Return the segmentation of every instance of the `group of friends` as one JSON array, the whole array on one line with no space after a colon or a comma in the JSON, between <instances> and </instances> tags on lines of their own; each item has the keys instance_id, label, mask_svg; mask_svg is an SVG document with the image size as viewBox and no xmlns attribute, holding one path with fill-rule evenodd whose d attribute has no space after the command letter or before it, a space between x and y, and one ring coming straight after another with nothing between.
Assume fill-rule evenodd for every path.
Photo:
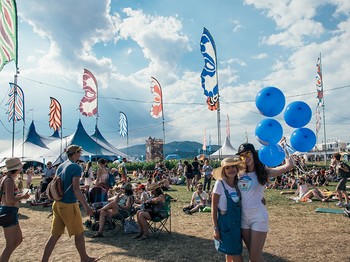
<instances>
[{"instance_id":1,"label":"group of friends","mask_svg":"<svg viewBox=\"0 0 350 262\"><path fill-rule=\"evenodd\" d=\"M265 205L264 190L271 178L275 178L293 169L293 162L288 155L280 166L272 168L265 166L259 159L257 152L252 144L244 143L239 146L237 155L223 159L220 166L209 173L216 179L211 194L211 214L213 226L213 236L217 244L217 248L226 254L226 261L243 261L242 255L243 241L248 250L250 261L263 261L263 250L269 226L268 212ZM47 261L55 248L57 242L66 228L70 237L75 236L75 245L82 261L97 261L97 259L88 255L85 246L83 221L79 206L79 202L88 216L99 213L99 231L92 237L99 237L103 236L104 221L117 214L127 217L132 207L136 207L136 213L137 221L140 231L134 238L143 240L148 238L149 228L147 221L157 216L156 209L149 210L145 208L147 203L152 204L161 210L165 202L165 196L159 184L151 183L147 186L140 184L137 188L140 198L135 198L131 183L124 183L121 192L108 199L108 204L95 211L88 203L81 190L81 178L83 170L77 162L81 155L83 149L76 145L71 145L66 150L68 159L60 165L54 172L60 175L64 186L64 195L60 201L54 201L52 208L53 216L51 231L51 235L46 243L42 257L42 261ZM16 177L22 170L23 164L18 157L6 159L6 174L0 181L1 202L0 209L0 215L12 214L13 219L3 226L6 241L6 245L0 257L0 261L8 261L12 253L22 241L22 233L18 221L19 200L30 198L29 192L19 193L15 181ZM336 189L340 198L339 203L343 203L341 197L345 192L345 202L349 203L346 193L346 187L347 175L350 171L348 166L340 161L340 154L335 154L332 159L332 164L341 177ZM193 195L188 213L196 212L204 206L208 197L203 189L204 185L198 181L195 183L196 191ZM146 197L142 198L147 189L152 198ZM206 163L201 167L203 173L203 167L210 164ZM90 167L86 167L84 171L89 171ZM193 184L188 187L189 191ZM184 172L188 172L185 167Z\"/></svg>"}]
</instances>

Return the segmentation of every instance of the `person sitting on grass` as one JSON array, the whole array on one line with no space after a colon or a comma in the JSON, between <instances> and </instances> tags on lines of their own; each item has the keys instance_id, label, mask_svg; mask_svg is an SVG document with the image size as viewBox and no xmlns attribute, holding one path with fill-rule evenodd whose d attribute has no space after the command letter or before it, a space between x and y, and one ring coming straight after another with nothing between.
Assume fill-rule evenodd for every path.
<instances>
[{"instance_id":1,"label":"person sitting on grass","mask_svg":"<svg viewBox=\"0 0 350 262\"><path fill-rule=\"evenodd\" d=\"M133 193L132 186L130 183L126 183L122 188L124 191L124 193L119 193L115 196L111 198L108 199L108 204L95 212L100 212L99 219L99 229L97 233L92 236L94 238L99 237L103 237L103 231L106 220L106 218L111 218L119 213L119 215L123 217L123 218L127 218L129 216L133 206L134 202L134 198Z\"/></svg>"},{"instance_id":2,"label":"person sitting on grass","mask_svg":"<svg viewBox=\"0 0 350 262\"><path fill-rule=\"evenodd\" d=\"M136 214L137 218L137 222L140 230L138 234L132 238L137 239L144 240L149 238L149 225L146 220L151 220L157 217L162 217L163 215L164 206L165 202L165 196L162 190L157 183L154 183L149 186L148 187L148 191L152 194L152 198L146 201L145 205L144 210L138 210Z\"/></svg>"},{"instance_id":3,"label":"person sitting on grass","mask_svg":"<svg viewBox=\"0 0 350 262\"><path fill-rule=\"evenodd\" d=\"M186 214L191 215L196 212L203 209L206 205L207 199L208 199L207 195L205 191L203 191L203 185L200 181L198 184L197 182L197 190L193 193L190 205L187 207L186 207L183 209Z\"/></svg>"},{"instance_id":4,"label":"person sitting on grass","mask_svg":"<svg viewBox=\"0 0 350 262\"><path fill-rule=\"evenodd\" d=\"M328 200L328 198L322 194L322 193L319 189L314 186L307 183L305 177L300 177L299 180L299 184L296 192L294 197L289 198L292 199L294 199L299 201L306 202L310 200L314 197L319 200L323 202L329 201ZM313 189L309 190L309 188L310 187Z\"/></svg>"}]
</instances>

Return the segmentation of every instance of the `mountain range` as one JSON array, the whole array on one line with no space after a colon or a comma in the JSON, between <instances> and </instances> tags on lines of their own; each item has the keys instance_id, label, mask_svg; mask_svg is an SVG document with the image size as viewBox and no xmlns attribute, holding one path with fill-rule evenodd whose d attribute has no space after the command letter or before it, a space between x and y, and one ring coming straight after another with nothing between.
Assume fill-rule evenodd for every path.
<instances>
[{"instance_id":1,"label":"mountain range","mask_svg":"<svg viewBox=\"0 0 350 262\"><path fill-rule=\"evenodd\" d=\"M170 154L176 154L180 156L180 158L193 158L193 157L203 153L202 146L202 144L197 142L189 141L176 141L165 144L164 151L165 151L164 156L165 157ZM127 148L120 149L118 149L124 153L128 154L130 156L137 157L140 159L145 159L146 153L146 144L142 144L138 145L131 146ZM211 153L215 152L216 151L220 148L218 145L212 145L211 148Z\"/></svg>"}]
</instances>

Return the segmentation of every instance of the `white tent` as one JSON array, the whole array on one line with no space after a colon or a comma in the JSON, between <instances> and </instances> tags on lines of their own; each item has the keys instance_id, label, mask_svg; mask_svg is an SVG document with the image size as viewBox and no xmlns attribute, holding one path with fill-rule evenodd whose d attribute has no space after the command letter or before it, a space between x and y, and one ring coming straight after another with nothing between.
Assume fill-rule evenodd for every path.
<instances>
[{"instance_id":1,"label":"white tent","mask_svg":"<svg viewBox=\"0 0 350 262\"><path fill-rule=\"evenodd\" d=\"M219 154L221 157L222 158L229 157L235 155L237 152L237 150L231 145L229 137L226 137L225 141L222 147L218 150L209 156L211 156L211 158L219 158Z\"/></svg>"}]
</instances>

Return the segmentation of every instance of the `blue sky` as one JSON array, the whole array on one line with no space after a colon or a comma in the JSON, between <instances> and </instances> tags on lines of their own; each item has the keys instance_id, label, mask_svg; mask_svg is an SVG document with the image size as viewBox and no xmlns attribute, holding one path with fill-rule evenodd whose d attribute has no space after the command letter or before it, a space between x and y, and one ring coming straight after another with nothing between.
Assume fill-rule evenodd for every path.
<instances>
[{"instance_id":1,"label":"blue sky","mask_svg":"<svg viewBox=\"0 0 350 262\"><path fill-rule=\"evenodd\" d=\"M255 138L255 128L258 122L264 118L255 107L255 97L261 88L268 86L277 86L286 95L286 104L299 100L309 103L314 115L307 127L315 131L316 88L315 83L317 57L322 53L327 139L338 139L350 142L348 127L350 120L349 113L350 57L349 47L350 33L350 2L346 0L329 1L275 0L215 1L208 0L179 1L161 0L155 1L73 0L47 1L18 0L19 42L19 69L18 85L24 90L27 128L34 119L38 133L45 136L53 134L48 125L50 95L61 102L63 113L63 136L73 133L80 118L88 133L92 134L96 120L80 115L77 109L83 95L82 84L83 69L87 68L96 76L99 87L99 115L98 126L103 135L119 148L127 147L126 140L118 135L118 113L123 110L129 120L129 145L144 143L149 136L163 138L161 119L153 119L149 113L153 97L150 91L150 77L154 76L161 83L163 91L166 138L166 142L187 140L202 142L204 133L211 136L212 143L217 145L217 114L208 110L200 83L200 76L204 63L199 47L203 27L207 28L214 38L217 49L219 84L221 100L221 131L224 139L226 114L230 117L231 143L236 147L245 140L246 133L250 142L259 145ZM0 73L0 150L11 147L12 124L7 121L6 109L8 82L12 82L15 69L12 61ZM289 136L294 129L284 124L283 113L276 117L284 126L284 135ZM17 141L22 139L22 121L15 126ZM319 135L319 143L323 138L322 131Z\"/></svg>"}]
</instances>

